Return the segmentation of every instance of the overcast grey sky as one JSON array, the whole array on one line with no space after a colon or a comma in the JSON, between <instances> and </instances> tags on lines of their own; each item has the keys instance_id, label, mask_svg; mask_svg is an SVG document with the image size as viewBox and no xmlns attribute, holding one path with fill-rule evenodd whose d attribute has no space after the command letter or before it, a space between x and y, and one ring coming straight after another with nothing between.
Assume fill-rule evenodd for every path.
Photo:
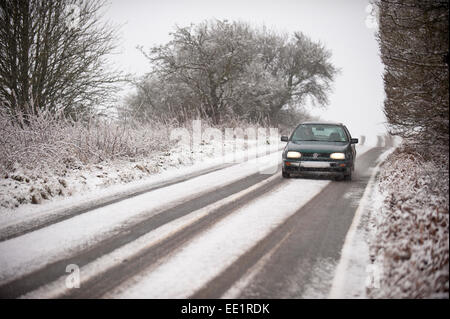
<instances>
[{"instance_id":1,"label":"overcast grey sky","mask_svg":"<svg viewBox=\"0 0 450 319\"><path fill-rule=\"evenodd\" d=\"M368 0L215 0L110 0L105 17L113 23L123 25L120 30L120 53L114 57L114 62L123 70L138 75L142 75L149 71L149 63L135 47L141 44L146 50L154 45L163 44L170 40L169 32L173 31L175 25L184 26L210 19L218 19L239 20L251 23L256 26L265 26L283 32L301 31L315 41L321 41L332 53L332 62L341 69L341 73L336 79L327 109L313 110L314 114L320 115L323 119L346 123L353 135L371 135L383 132L385 119L382 110L384 96L382 78L383 67L380 60L378 46L374 34L375 30L366 25Z\"/></svg>"}]
</instances>

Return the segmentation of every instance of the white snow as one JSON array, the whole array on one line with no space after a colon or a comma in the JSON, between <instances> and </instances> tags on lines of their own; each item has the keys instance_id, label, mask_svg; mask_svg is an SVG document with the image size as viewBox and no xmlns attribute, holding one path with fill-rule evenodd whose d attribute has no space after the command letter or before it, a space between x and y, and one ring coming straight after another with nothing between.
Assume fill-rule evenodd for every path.
<instances>
[{"instance_id":1,"label":"white snow","mask_svg":"<svg viewBox=\"0 0 450 319\"><path fill-rule=\"evenodd\" d=\"M306 287L292 287L291 290L295 289L299 292L302 288L306 288L301 296L301 299L322 299L327 298L327 295L330 290L333 281L333 277L335 269L336 269L337 263L333 258L322 258L316 261L312 267L312 271L311 278ZM295 282L291 283L295 285Z\"/></svg>"},{"instance_id":2,"label":"white snow","mask_svg":"<svg viewBox=\"0 0 450 319\"><path fill-rule=\"evenodd\" d=\"M432 156L427 160L415 152L415 148L407 140L399 149L388 158L380 173L374 194L374 213L370 221L371 228L369 242L369 249L372 262L370 266L377 276L377 285L367 291L369 298L448 298L449 286L449 208L448 152L434 152L428 150Z\"/></svg>"},{"instance_id":3,"label":"white snow","mask_svg":"<svg viewBox=\"0 0 450 319\"><path fill-rule=\"evenodd\" d=\"M330 182L325 180L308 180L294 179L264 197L258 199L235 212L211 228L187 245L171 255L169 260L152 267L145 272L135 277L105 296L107 298L187 298L231 264L241 255L266 236L286 219L299 209L324 188ZM224 294L223 298L232 298L240 292L263 265L267 259L267 254ZM358 148L358 157L373 147L369 145ZM289 194L300 189L304 190L300 196L293 198Z\"/></svg>"},{"instance_id":4,"label":"white snow","mask_svg":"<svg viewBox=\"0 0 450 319\"><path fill-rule=\"evenodd\" d=\"M10 209L0 208L0 232L7 227L11 227L25 223L35 224L54 216L59 216L75 206L82 207L88 207L100 203L109 198L120 198L167 182L172 180L179 179L203 170L212 169L226 163L241 163L249 159L253 159L258 157L257 163L263 166L264 158L268 159L262 155L284 148L285 143L271 140L270 145L254 146L246 150L237 151L233 153L233 159L228 156L216 157L205 157L208 152L204 147L213 147L214 145L202 145L201 153L185 154L185 149L180 149L181 155L178 153L170 153L180 157L196 156L193 164L189 166L173 167L169 170L154 174L141 179L123 183L112 184L107 186L103 185L98 185L100 179L96 177L98 169L90 173L89 175L87 171L82 172L83 176L87 176L85 190L78 190L70 196L62 197L55 197L39 205L28 204L24 204L15 209ZM366 145L356 145L358 157L374 146L365 144ZM127 172L130 167L114 166L109 169L107 174L111 175L111 171L122 171ZM72 184L76 181L71 182L69 178L66 178L68 184ZM73 181L80 176L72 176ZM102 171L106 170L107 166L103 166ZM2 187L0 187L0 195L2 192ZM278 157L274 160L279 161ZM272 167L269 162L269 167Z\"/></svg>"},{"instance_id":5,"label":"white snow","mask_svg":"<svg viewBox=\"0 0 450 319\"><path fill-rule=\"evenodd\" d=\"M275 175L238 193L234 194L175 220L166 224L109 253L80 268L80 287L85 282L121 262L126 259L130 260L134 256L160 242L181 231L190 225L214 211L217 208L235 201L254 190L266 184L279 177ZM26 298L57 298L68 292L69 289L65 286L66 274L54 282L48 284L21 297Z\"/></svg>"},{"instance_id":6,"label":"white snow","mask_svg":"<svg viewBox=\"0 0 450 319\"><path fill-rule=\"evenodd\" d=\"M279 247L288 237L290 233L287 233L274 247L257 261L256 264L251 267L247 270L245 274L230 287L221 297L223 299L237 299L240 295L242 290L248 286L252 281L257 274L262 270L264 266L271 258L273 254Z\"/></svg>"},{"instance_id":7,"label":"white snow","mask_svg":"<svg viewBox=\"0 0 450 319\"><path fill-rule=\"evenodd\" d=\"M371 212L372 198L376 181L376 176L383 162L395 149L394 147L384 151L377 160L377 165L372 171L370 178L355 214L351 225L347 233L344 244L342 248L340 261L336 268L332 285L328 297L333 299L340 298L366 298L365 288L368 277L369 255L369 239L366 233L367 231L368 216Z\"/></svg>"},{"instance_id":8,"label":"white snow","mask_svg":"<svg viewBox=\"0 0 450 319\"><path fill-rule=\"evenodd\" d=\"M104 207L97 209L10 240L0 242L0 283L5 283L43 267L47 264L75 254L121 231L130 225L136 223L172 206L255 173L261 172L263 167L273 167L273 163L279 163L281 156L279 151L261 158L258 162L246 162L153 191ZM180 289L196 271L204 271L203 281L210 279L233 260L269 233L330 182L321 180L317 181L296 179L287 181L281 188L235 212L194 240L176 254L177 258L168 260L166 266L154 274L156 280L163 281L164 274L176 270L176 263L192 263L192 267L186 267L186 273L178 281L171 279L167 281L167 285L176 285L166 291L163 284L159 289L159 297L170 295L186 295L201 287L186 285L186 290ZM209 207L181 218L159 228L137 240L86 266L84 273L90 276L109 267L118 260L136 252L182 228L208 213ZM293 191L301 189L301 195L291 200L288 195ZM222 252L220 244L224 239L227 243L223 249L223 258L213 255ZM144 293L149 286L145 285L135 291ZM371 148L367 146L360 149L358 155ZM52 289L46 289L44 295L54 293ZM221 262L220 266L213 259L217 257ZM199 263L200 259L204 261L203 268ZM209 253L216 257L209 259ZM93 198L100 195L93 193Z\"/></svg>"},{"instance_id":9,"label":"white snow","mask_svg":"<svg viewBox=\"0 0 450 319\"><path fill-rule=\"evenodd\" d=\"M54 198L40 205L24 204L15 209L10 209L0 208L0 232L7 227L18 225L22 223L36 223L41 220L45 220L52 216L58 216L65 213L69 209L75 206L92 206L108 198L118 198L126 196L172 180L179 179L197 172L209 169L213 169L227 163L242 163L249 159L255 161L258 165L265 166L264 161L274 159L276 165L280 158L268 157L263 156L271 152L275 152L284 147L285 143L271 140L270 145L257 146L253 146L246 150L238 150L232 153L232 159L230 156L212 157L205 156L210 152L210 148L218 147L214 143L202 145L200 149L195 153L187 153L186 149L181 148L178 152L171 153L171 157L176 156L182 158L186 158L194 156L193 162L196 163L189 166L173 167L169 170L126 183L111 184L106 187L105 185L97 185L101 179L96 178L99 168L90 174L86 171L82 171L83 176L87 176L84 190L77 190L74 195L62 198ZM128 172L131 168L121 166L116 163L110 167L107 174L111 175L114 171ZM72 181L68 178L67 184L75 184L78 176L72 176ZM104 165L101 170L105 171L108 166ZM0 195L2 192L2 187L0 187ZM249 143L253 141L246 141Z\"/></svg>"},{"instance_id":10,"label":"white snow","mask_svg":"<svg viewBox=\"0 0 450 319\"><path fill-rule=\"evenodd\" d=\"M198 141L195 145L186 145L181 141L168 151L154 154L150 157L141 159L106 161L96 164L81 165L76 169L67 169L63 171L54 171L50 168L44 171L36 169L25 168L15 164L14 171L1 176L0 181L0 225L2 225L5 217L7 222L12 218L20 218L26 215L38 215L50 209L74 204L98 197L92 197L92 192L105 196L118 192L122 192L159 180L163 180L228 163L239 163L251 158L279 150L285 143L280 141L278 137L270 135L263 139L242 139ZM31 204L33 195L40 205Z\"/></svg>"},{"instance_id":11,"label":"white snow","mask_svg":"<svg viewBox=\"0 0 450 319\"><path fill-rule=\"evenodd\" d=\"M105 297L120 298L187 298L194 293L235 261L244 253L267 235L324 188L330 181L314 180L290 179L269 194L239 209L204 232L172 255L169 260L131 279L125 284L108 293ZM291 196L296 193L300 196Z\"/></svg>"},{"instance_id":12,"label":"white snow","mask_svg":"<svg viewBox=\"0 0 450 319\"><path fill-rule=\"evenodd\" d=\"M364 194L342 251L342 256L336 272L329 298L448 298L448 280L449 276L448 255L448 158L443 160L425 161L420 155L412 153L407 143L400 146L400 140L395 140L393 148L381 155L378 160L377 179L374 174L365 192L370 191L370 197Z\"/></svg>"},{"instance_id":13,"label":"white snow","mask_svg":"<svg viewBox=\"0 0 450 319\"><path fill-rule=\"evenodd\" d=\"M112 236L128 226L150 217L163 210L204 193L208 192L260 171L261 166L251 161L236 165L179 183L152 191L108 206L93 210L47 227L0 243L0 284L11 280L24 273L28 273L56 260L66 257L93 245L106 238ZM278 152L266 156L261 159L262 162L277 163L282 154Z\"/></svg>"}]
</instances>

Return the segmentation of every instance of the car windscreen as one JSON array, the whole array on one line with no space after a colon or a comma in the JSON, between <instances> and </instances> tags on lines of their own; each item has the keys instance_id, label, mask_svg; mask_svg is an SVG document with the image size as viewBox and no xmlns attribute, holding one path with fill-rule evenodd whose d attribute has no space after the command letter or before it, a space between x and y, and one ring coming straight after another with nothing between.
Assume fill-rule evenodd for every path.
<instances>
[{"instance_id":1,"label":"car windscreen","mask_svg":"<svg viewBox=\"0 0 450 319\"><path fill-rule=\"evenodd\" d=\"M342 126L325 124L302 124L295 130L292 136L291 140L296 141L312 141L335 142L348 142L348 139Z\"/></svg>"}]
</instances>

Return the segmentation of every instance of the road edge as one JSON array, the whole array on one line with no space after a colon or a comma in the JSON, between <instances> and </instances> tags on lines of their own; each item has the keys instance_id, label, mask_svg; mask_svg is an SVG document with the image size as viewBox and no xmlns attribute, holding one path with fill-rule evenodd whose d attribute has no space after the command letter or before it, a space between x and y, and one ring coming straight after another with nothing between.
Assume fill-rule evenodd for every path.
<instances>
[{"instance_id":1,"label":"road edge","mask_svg":"<svg viewBox=\"0 0 450 319\"><path fill-rule=\"evenodd\" d=\"M336 268L330 291L328 295L328 299L344 299L344 286L347 281L347 278L351 276L347 271L351 258L351 249L355 240L358 227L360 225L361 219L369 204L369 198L373 192L376 183L376 179L380 171L381 165L385 162L387 157L395 151L398 146L396 145L391 147L381 154L377 164L374 168L364 192L361 198L350 226L345 238L341 251L341 256Z\"/></svg>"}]
</instances>

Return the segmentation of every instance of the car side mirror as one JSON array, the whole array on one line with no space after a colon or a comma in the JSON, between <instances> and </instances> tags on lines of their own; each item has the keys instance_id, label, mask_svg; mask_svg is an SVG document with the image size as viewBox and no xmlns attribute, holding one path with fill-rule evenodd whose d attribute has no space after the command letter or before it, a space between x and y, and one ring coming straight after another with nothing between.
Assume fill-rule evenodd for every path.
<instances>
[{"instance_id":1,"label":"car side mirror","mask_svg":"<svg viewBox=\"0 0 450 319\"><path fill-rule=\"evenodd\" d=\"M358 138L351 138L351 144L355 144L359 143L359 142Z\"/></svg>"},{"instance_id":2,"label":"car side mirror","mask_svg":"<svg viewBox=\"0 0 450 319\"><path fill-rule=\"evenodd\" d=\"M281 136L281 141L286 142L288 142L289 139L288 136Z\"/></svg>"}]
</instances>

